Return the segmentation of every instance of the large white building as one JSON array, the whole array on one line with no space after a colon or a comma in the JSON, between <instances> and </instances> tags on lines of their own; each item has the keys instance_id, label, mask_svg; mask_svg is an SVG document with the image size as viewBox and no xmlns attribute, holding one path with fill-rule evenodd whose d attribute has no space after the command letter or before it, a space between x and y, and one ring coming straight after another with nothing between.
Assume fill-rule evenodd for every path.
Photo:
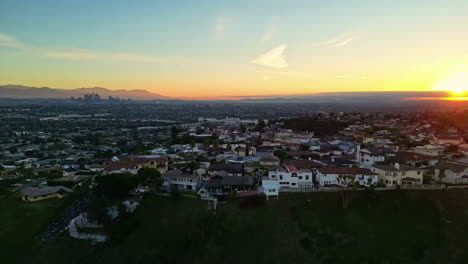
<instances>
[{"instance_id":1,"label":"large white building","mask_svg":"<svg viewBox=\"0 0 468 264\"><path fill-rule=\"evenodd\" d=\"M362 186L366 186L377 185L378 181L378 174L368 169L362 168L341 168L326 167L322 168L319 168L317 174L317 180L321 186L334 185L345 186L352 182Z\"/></svg>"},{"instance_id":2,"label":"large white building","mask_svg":"<svg viewBox=\"0 0 468 264\"><path fill-rule=\"evenodd\" d=\"M308 188L313 187L313 179L312 172L307 169L302 169L298 170L296 167L291 165L292 166L286 166L285 169L278 169L269 171L268 176L268 180L274 180L278 182L280 187L301 188Z\"/></svg>"}]
</instances>

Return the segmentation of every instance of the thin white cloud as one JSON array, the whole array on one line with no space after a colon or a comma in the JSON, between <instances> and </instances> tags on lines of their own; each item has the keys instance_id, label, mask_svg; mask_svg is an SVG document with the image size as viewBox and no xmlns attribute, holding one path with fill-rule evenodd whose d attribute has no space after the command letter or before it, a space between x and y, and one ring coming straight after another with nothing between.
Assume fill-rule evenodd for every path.
<instances>
[{"instance_id":1,"label":"thin white cloud","mask_svg":"<svg viewBox=\"0 0 468 264\"><path fill-rule=\"evenodd\" d=\"M286 68L288 67L288 63L286 61L283 56L283 54L287 46L286 44L282 44L262 54L250 62L254 64L277 69Z\"/></svg>"},{"instance_id":2,"label":"thin white cloud","mask_svg":"<svg viewBox=\"0 0 468 264\"><path fill-rule=\"evenodd\" d=\"M350 33L345 33L327 40L312 44L312 47L341 47L349 45L356 42L360 37L354 32L348 32Z\"/></svg>"},{"instance_id":3,"label":"thin white cloud","mask_svg":"<svg viewBox=\"0 0 468 264\"><path fill-rule=\"evenodd\" d=\"M213 25L212 30L212 35L214 39L219 40L230 38L234 36L233 27L234 29L233 23L234 22L229 19L225 17L224 17L218 16L220 17L217 17Z\"/></svg>"},{"instance_id":4,"label":"thin white cloud","mask_svg":"<svg viewBox=\"0 0 468 264\"><path fill-rule=\"evenodd\" d=\"M80 61L94 60L111 61L141 62L145 62L149 63L166 61L166 59L147 54L133 53L111 52L105 52L88 50L73 48L45 48L32 46L21 43L14 38L5 34L0 33L0 47L7 47L28 52L38 56L60 59Z\"/></svg>"},{"instance_id":5,"label":"thin white cloud","mask_svg":"<svg viewBox=\"0 0 468 264\"><path fill-rule=\"evenodd\" d=\"M263 42L269 41L273 39L277 33L277 30L273 27L271 27L262 35L260 40Z\"/></svg>"},{"instance_id":6,"label":"thin white cloud","mask_svg":"<svg viewBox=\"0 0 468 264\"><path fill-rule=\"evenodd\" d=\"M27 46L22 43L18 41L12 37L2 33L0 33L0 47L14 48L17 49L25 49L29 47Z\"/></svg>"}]
</instances>

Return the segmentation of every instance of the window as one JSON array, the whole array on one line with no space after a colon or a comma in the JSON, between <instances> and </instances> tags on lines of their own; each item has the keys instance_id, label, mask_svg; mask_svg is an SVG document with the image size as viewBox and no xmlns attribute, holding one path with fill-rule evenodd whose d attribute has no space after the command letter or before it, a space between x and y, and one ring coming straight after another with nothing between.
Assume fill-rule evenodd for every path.
<instances>
[{"instance_id":1,"label":"window","mask_svg":"<svg viewBox=\"0 0 468 264\"><path fill-rule=\"evenodd\" d=\"M402 172L402 176L405 176L405 172Z\"/></svg>"},{"instance_id":2,"label":"window","mask_svg":"<svg viewBox=\"0 0 468 264\"><path fill-rule=\"evenodd\" d=\"M306 176L305 179L308 180L309 180L309 176Z\"/></svg>"},{"instance_id":3,"label":"window","mask_svg":"<svg viewBox=\"0 0 468 264\"><path fill-rule=\"evenodd\" d=\"M301 176L299 176L298 179L303 179L303 177Z\"/></svg>"},{"instance_id":4,"label":"window","mask_svg":"<svg viewBox=\"0 0 468 264\"><path fill-rule=\"evenodd\" d=\"M292 177L297 177L297 173L295 172L293 172L292 175Z\"/></svg>"},{"instance_id":5,"label":"window","mask_svg":"<svg viewBox=\"0 0 468 264\"><path fill-rule=\"evenodd\" d=\"M421 175L421 171L417 171L418 176L420 173Z\"/></svg>"},{"instance_id":6,"label":"window","mask_svg":"<svg viewBox=\"0 0 468 264\"><path fill-rule=\"evenodd\" d=\"M283 178L282 174L281 176L280 174L279 179L282 180Z\"/></svg>"},{"instance_id":7,"label":"window","mask_svg":"<svg viewBox=\"0 0 468 264\"><path fill-rule=\"evenodd\" d=\"M291 183L292 186L296 186L296 183Z\"/></svg>"},{"instance_id":8,"label":"window","mask_svg":"<svg viewBox=\"0 0 468 264\"><path fill-rule=\"evenodd\" d=\"M271 175L271 178L276 178L276 175Z\"/></svg>"}]
</instances>

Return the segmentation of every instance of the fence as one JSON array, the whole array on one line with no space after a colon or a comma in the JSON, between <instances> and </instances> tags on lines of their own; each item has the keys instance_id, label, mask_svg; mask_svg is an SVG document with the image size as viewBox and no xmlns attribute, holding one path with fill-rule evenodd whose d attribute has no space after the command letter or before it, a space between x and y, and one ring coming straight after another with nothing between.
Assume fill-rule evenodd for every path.
<instances>
[{"instance_id":1,"label":"fence","mask_svg":"<svg viewBox=\"0 0 468 264\"><path fill-rule=\"evenodd\" d=\"M409 185L401 185L400 188L403 189L428 189L426 190L433 189L444 189L447 187L443 184L424 184L418 185L413 184Z\"/></svg>"}]
</instances>

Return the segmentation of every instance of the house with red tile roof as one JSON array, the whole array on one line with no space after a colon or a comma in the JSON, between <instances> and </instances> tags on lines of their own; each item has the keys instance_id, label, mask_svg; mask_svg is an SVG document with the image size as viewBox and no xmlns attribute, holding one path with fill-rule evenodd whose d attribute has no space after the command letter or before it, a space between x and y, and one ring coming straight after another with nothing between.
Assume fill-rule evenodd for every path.
<instances>
[{"instance_id":1,"label":"house with red tile roof","mask_svg":"<svg viewBox=\"0 0 468 264\"><path fill-rule=\"evenodd\" d=\"M278 168L270 170L268 173L268 180L276 180L281 188L313 188L313 175L311 170L307 169L298 169L295 165L290 164L285 166L285 169Z\"/></svg>"},{"instance_id":2,"label":"house with red tile roof","mask_svg":"<svg viewBox=\"0 0 468 264\"><path fill-rule=\"evenodd\" d=\"M162 174L168 170L168 159L166 155L143 155L139 156L129 156L112 159L114 160L105 164L105 170L107 174L114 173L118 173L129 172L133 174L136 174L140 168L157 168Z\"/></svg>"}]
</instances>

